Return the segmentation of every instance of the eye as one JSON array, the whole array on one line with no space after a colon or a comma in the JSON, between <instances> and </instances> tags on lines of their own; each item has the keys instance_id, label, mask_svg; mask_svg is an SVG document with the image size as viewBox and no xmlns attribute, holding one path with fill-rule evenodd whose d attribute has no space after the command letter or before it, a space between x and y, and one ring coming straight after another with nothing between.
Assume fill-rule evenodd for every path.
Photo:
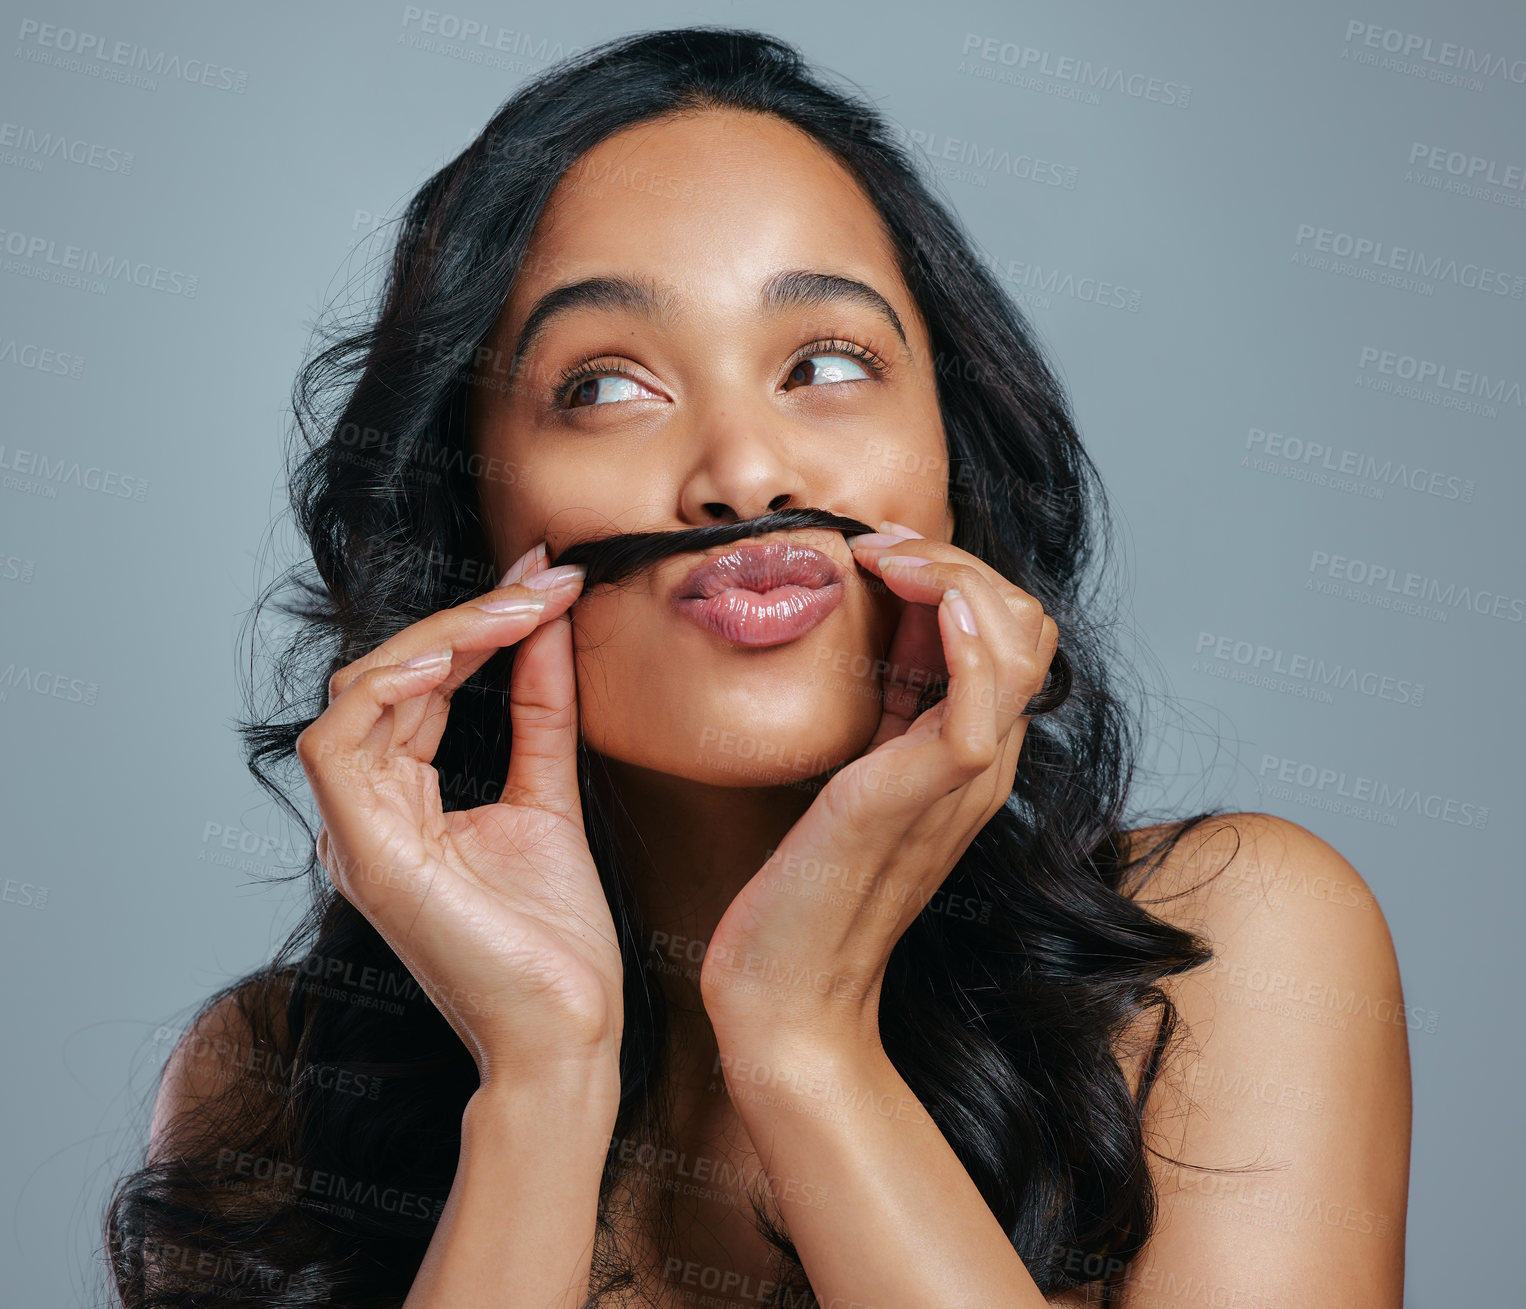
<instances>
[{"instance_id":1,"label":"eye","mask_svg":"<svg viewBox=\"0 0 1526 1309\"><path fill-rule=\"evenodd\" d=\"M560 409L589 408L612 402L653 397L653 393L629 370L616 361L601 363L597 357L589 356L562 369L552 384L553 404ZM849 339L835 337L810 343L799 350L789 368L785 382L809 387L819 383L833 383L871 380L885 373L888 367L874 352Z\"/></svg>"},{"instance_id":2,"label":"eye","mask_svg":"<svg viewBox=\"0 0 1526 1309\"><path fill-rule=\"evenodd\" d=\"M830 340L815 342L805 347L788 373L787 382L795 382L807 386L822 382L830 383L869 380L885 372L885 366L872 352L850 340L835 338Z\"/></svg>"},{"instance_id":3,"label":"eye","mask_svg":"<svg viewBox=\"0 0 1526 1309\"><path fill-rule=\"evenodd\" d=\"M563 370L553 385L553 395L557 408L597 407L601 402L640 398L652 394L631 372L616 363L600 364L594 359L585 359Z\"/></svg>"},{"instance_id":4,"label":"eye","mask_svg":"<svg viewBox=\"0 0 1526 1309\"><path fill-rule=\"evenodd\" d=\"M850 356L823 354L802 361L791 370L788 381L807 384L822 382L837 382L847 380L860 380L868 377L868 371Z\"/></svg>"}]
</instances>

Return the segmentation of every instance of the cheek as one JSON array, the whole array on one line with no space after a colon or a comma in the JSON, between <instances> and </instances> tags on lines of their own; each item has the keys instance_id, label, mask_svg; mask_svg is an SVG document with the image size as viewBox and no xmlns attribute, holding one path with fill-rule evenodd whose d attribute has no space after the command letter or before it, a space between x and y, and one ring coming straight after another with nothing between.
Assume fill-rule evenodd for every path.
<instances>
[{"instance_id":1,"label":"cheek","mask_svg":"<svg viewBox=\"0 0 1526 1309\"><path fill-rule=\"evenodd\" d=\"M941 446L920 435L888 435L869 443L861 463L852 473L852 512L872 525L880 519L891 519L914 526L926 535L936 535L944 520L951 487L948 458Z\"/></svg>"},{"instance_id":2,"label":"cheek","mask_svg":"<svg viewBox=\"0 0 1526 1309\"><path fill-rule=\"evenodd\" d=\"M634 478L626 477L627 498L620 498L618 477L612 486L607 484L612 477L609 461L584 467L565 458L547 459L542 451L532 455L506 446L492 451L489 457L494 462L478 480L479 499L488 522L491 542L505 566L542 541L549 540L554 552L573 541L602 535L614 530L632 530L627 521L630 503L641 495Z\"/></svg>"}]
</instances>

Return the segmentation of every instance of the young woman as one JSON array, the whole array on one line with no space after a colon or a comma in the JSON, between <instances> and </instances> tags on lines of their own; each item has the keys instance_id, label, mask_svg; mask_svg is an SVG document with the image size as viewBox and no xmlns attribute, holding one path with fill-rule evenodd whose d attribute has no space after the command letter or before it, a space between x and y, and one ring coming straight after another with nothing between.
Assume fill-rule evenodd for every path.
<instances>
[{"instance_id":1,"label":"young woman","mask_svg":"<svg viewBox=\"0 0 1526 1309\"><path fill-rule=\"evenodd\" d=\"M294 575L302 627L279 663L282 704L245 728L254 772L285 799L273 767L297 762L318 810L312 915L271 966L211 997L166 1066L145 1163L114 1196L105 1238L125 1305L720 1306L1362 1305L1400 1306L1410 1117L1407 1048L1397 963L1381 913L1355 869L1307 830L1261 814L1206 815L1125 831L1135 730L1116 697L1087 574L1104 505L1063 394L1022 320L871 108L812 77L791 47L756 32L690 27L607 42L529 84L410 203L376 320L315 357L296 397L307 447L292 492L318 575Z\"/></svg>"}]
</instances>

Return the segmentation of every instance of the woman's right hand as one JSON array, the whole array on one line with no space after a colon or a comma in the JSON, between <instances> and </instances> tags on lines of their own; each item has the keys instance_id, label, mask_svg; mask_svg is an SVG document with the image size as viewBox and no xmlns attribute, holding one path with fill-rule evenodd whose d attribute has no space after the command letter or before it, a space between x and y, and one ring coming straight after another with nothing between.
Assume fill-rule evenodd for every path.
<instances>
[{"instance_id":1,"label":"woman's right hand","mask_svg":"<svg viewBox=\"0 0 1526 1309\"><path fill-rule=\"evenodd\" d=\"M571 1062L617 1056L623 1023L622 962L613 920L585 834L577 781L577 701L569 607L581 591L582 569L546 569L544 547L538 547L508 571L507 583L469 602L431 615L409 626L330 678L330 706L297 738L296 749L323 819L316 851L336 887L377 929L472 1052L483 1083L520 1082ZM517 643L510 694L512 750L501 800L469 810L444 812L433 758L445 728L451 694L498 649Z\"/></svg>"}]
</instances>

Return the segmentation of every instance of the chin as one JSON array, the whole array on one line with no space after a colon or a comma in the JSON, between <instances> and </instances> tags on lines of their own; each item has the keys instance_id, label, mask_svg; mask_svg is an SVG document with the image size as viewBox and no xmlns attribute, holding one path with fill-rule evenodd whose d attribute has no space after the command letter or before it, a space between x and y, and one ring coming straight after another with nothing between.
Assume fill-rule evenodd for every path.
<instances>
[{"instance_id":1,"label":"chin","mask_svg":"<svg viewBox=\"0 0 1526 1309\"><path fill-rule=\"evenodd\" d=\"M896 615L865 606L857 594L801 638L769 646L746 646L728 642L681 619L618 612L617 605L580 612L575 626L579 724L585 746L607 758L661 774L728 788L800 785L861 755L875 734L883 714L883 660L875 657L888 639Z\"/></svg>"},{"instance_id":2,"label":"chin","mask_svg":"<svg viewBox=\"0 0 1526 1309\"><path fill-rule=\"evenodd\" d=\"M618 724L606 718L607 702L590 705L580 691L580 721L585 745L599 754L643 769L719 787L740 788L799 785L860 756L873 738L882 714L880 683L857 678L775 678L763 675L726 686L673 680L670 675L649 680L619 696L613 686L609 692L631 712L620 712Z\"/></svg>"}]
</instances>

